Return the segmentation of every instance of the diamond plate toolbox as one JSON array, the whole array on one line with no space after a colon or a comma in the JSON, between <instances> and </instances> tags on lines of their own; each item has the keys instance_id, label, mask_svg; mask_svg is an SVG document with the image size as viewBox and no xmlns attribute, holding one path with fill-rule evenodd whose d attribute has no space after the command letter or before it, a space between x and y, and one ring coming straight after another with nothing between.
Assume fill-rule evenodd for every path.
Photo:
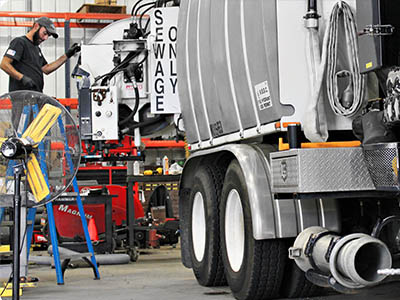
<instances>
[{"instance_id":1,"label":"diamond plate toolbox","mask_svg":"<svg viewBox=\"0 0 400 300\"><path fill-rule=\"evenodd\" d=\"M375 188L364 160L363 150L359 147L353 148L330 148L308 149L293 149L286 151L271 153L272 179L272 191L275 193L306 193L329 192L360 191L375 190Z\"/></svg>"}]
</instances>

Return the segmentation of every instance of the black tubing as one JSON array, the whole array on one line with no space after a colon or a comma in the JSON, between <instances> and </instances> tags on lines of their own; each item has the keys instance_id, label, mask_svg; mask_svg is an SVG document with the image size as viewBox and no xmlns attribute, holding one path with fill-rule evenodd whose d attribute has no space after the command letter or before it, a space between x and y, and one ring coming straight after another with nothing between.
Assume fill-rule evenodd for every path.
<instances>
[{"instance_id":1,"label":"black tubing","mask_svg":"<svg viewBox=\"0 0 400 300\"><path fill-rule=\"evenodd\" d=\"M134 5L132 8L131 13L132 16L134 16L134 12L138 4L139 4L144 0L138 0Z\"/></svg>"},{"instance_id":2,"label":"black tubing","mask_svg":"<svg viewBox=\"0 0 400 300\"><path fill-rule=\"evenodd\" d=\"M137 112L138 110L140 100L139 96L139 92L138 87L136 87L134 88L135 94L135 104L134 108L131 113L130 113L128 117L127 117L123 120L118 123L119 126L121 126L125 124L130 121Z\"/></svg>"},{"instance_id":3,"label":"black tubing","mask_svg":"<svg viewBox=\"0 0 400 300\"><path fill-rule=\"evenodd\" d=\"M289 149L292 149L301 148L301 146L299 136L301 128L299 124L289 124L287 128L288 132L287 130L288 137Z\"/></svg>"},{"instance_id":4,"label":"black tubing","mask_svg":"<svg viewBox=\"0 0 400 300\"><path fill-rule=\"evenodd\" d=\"M127 134L128 133L132 130L138 128L140 128L146 126L151 125L156 123L164 118L165 117L161 115L159 116L144 122L136 123L132 125L127 128L125 128L121 131L123 134Z\"/></svg>"},{"instance_id":5,"label":"black tubing","mask_svg":"<svg viewBox=\"0 0 400 300\"><path fill-rule=\"evenodd\" d=\"M317 12L317 1L315 0L308 0L308 11L314 10L313 11Z\"/></svg>"}]
</instances>

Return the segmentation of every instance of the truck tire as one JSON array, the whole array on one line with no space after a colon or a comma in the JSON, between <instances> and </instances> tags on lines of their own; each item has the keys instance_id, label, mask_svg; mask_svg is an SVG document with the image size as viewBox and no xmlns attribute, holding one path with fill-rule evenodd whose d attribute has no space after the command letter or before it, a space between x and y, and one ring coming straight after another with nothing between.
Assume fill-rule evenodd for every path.
<instances>
[{"instance_id":1,"label":"truck tire","mask_svg":"<svg viewBox=\"0 0 400 300\"><path fill-rule=\"evenodd\" d=\"M296 264L293 260L287 262L285 274L281 289L281 296L287 298L305 298L322 295L324 289L315 285L306 279L305 274Z\"/></svg>"},{"instance_id":2,"label":"truck tire","mask_svg":"<svg viewBox=\"0 0 400 300\"><path fill-rule=\"evenodd\" d=\"M252 219L248 194L248 190L245 183L245 177L238 162L234 159L229 166L226 174L221 197L221 243L222 257L224 265L226 278L231 289L236 299L243 300L248 300L273 299L278 297L283 277L287 251L283 241L279 240L257 240L253 239Z\"/></svg>"},{"instance_id":3,"label":"truck tire","mask_svg":"<svg viewBox=\"0 0 400 300\"><path fill-rule=\"evenodd\" d=\"M190 208L189 237L190 251L193 271L199 284L205 286L217 286L226 285L222 260L221 258L219 228L219 205L222 186L223 181L222 176L216 166L206 165L202 165L196 172L194 179L194 184L190 196Z\"/></svg>"}]
</instances>

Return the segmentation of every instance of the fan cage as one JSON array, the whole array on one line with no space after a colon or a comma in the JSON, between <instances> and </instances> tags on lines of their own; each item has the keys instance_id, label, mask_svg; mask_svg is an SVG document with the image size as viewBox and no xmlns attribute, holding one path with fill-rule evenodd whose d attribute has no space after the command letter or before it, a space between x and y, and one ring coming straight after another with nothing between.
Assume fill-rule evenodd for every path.
<instances>
[{"instance_id":1,"label":"fan cage","mask_svg":"<svg viewBox=\"0 0 400 300\"><path fill-rule=\"evenodd\" d=\"M81 139L75 122L69 111L53 98L37 92L27 91L18 91L5 94L0 97L0 137L4 139L14 136L20 137L46 103L61 109L61 113L51 128L38 146L33 152L37 159L49 185L50 193L46 198L40 201L35 201L25 175L22 179L21 186L21 196L28 206L41 206L55 199L68 189L77 173L80 162L81 154ZM12 197L14 193L14 180L12 166L20 162L17 160L12 161L6 159L0 154L0 198L8 199Z\"/></svg>"}]
</instances>

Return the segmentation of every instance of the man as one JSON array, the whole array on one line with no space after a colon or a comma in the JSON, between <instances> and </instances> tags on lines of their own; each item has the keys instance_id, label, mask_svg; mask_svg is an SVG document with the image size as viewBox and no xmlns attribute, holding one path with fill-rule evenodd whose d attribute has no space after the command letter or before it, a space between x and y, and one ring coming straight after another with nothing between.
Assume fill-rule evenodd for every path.
<instances>
[{"instance_id":1,"label":"man","mask_svg":"<svg viewBox=\"0 0 400 300\"><path fill-rule=\"evenodd\" d=\"M11 42L0 64L0 68L10 76L9 85L9 92L20 90L32 90L42 92L44 83L43 77L43 73L47 75L58 69L61 66L71 57L81 50L79 44L74 44L67 52L52 63L48 63L44 57L39 46L43 42L45 42L51 34L54 38L58 38L54 24L48 17L41 17L34 22L33 26L25 36L14 38Z\"/></svg>"}]
</instances>

